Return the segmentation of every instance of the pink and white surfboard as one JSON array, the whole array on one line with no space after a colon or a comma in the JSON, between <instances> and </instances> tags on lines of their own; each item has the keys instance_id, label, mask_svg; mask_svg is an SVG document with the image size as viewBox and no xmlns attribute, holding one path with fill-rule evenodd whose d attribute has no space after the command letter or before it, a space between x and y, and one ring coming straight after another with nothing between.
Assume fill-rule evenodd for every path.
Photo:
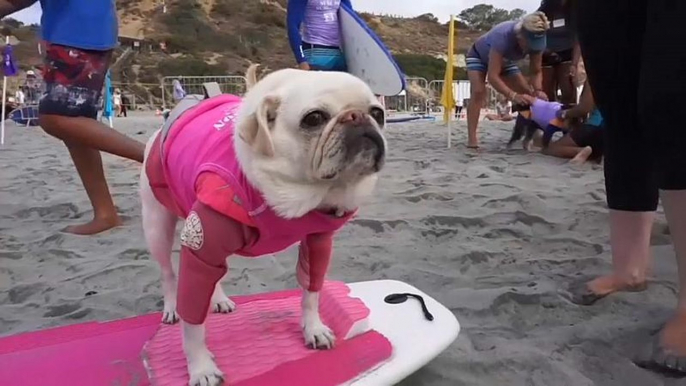
<instances>
[{"instance_id":1,"label":"pink and white surfboard","mask_svg":"<svg viewBox=\"0 0 686 386\"><path fill-rule=\"evenodd\" d=\"M300 329L300 290L292 290L245 296L232 297L238 309L230 314L210 315L207 324L208 344L230 385L251 386L291 385L306 386L327 386L346 385L363 386L395 384L428 363L450 345L459 333L459 322L449 310L421 291L403 282L383 280L348 284L327 282L320 297L322 318L337 336L337 346L331 350L312 350L305 347ZM160 325L160 314L156 313L118 321L85 323L0 338L0 385L44 386L47 378L52 386L104 385L186 385L188 381L181 344L180 325ZM328 371L311 371L324 368Z\"/></svg>"}]
</instances>

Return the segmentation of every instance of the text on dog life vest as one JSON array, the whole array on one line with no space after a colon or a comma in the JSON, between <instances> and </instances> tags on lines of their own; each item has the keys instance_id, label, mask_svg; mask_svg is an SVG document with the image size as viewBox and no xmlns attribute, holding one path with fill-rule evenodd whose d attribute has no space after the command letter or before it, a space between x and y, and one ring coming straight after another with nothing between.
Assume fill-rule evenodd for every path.
<instances>
[{"instance_id":1,"label":"text on dog life vest","mask_svg":"<svg viewBox=\"0 0 686 386\"><path fill-rule=\"evenodd\" d=\"M225 128L227 124L233 124L235 121L236 116L235 114L236 108L231 108L226 110L225 115L225 116L214 124L214 128L219 131L224 129Z\"/></svg>"}]
</instances>

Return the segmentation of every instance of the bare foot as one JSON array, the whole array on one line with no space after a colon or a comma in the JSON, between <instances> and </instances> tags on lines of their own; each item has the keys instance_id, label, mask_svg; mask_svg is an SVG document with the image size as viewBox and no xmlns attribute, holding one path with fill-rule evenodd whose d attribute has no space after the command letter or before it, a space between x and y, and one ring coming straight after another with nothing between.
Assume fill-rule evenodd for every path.
<instances>
[{"instance_id":1,"label":"bare foot","mask_svg":"<svg viewBox=\"0 0 686 386\"><path fill-rule=\"evenodd\" d=\"M617 277L613 275L609 275L599 277L588 282L582 282L572 285L569 290L572 302L581 305L591 305L603 298L615 292L625 291L628 292L639 292L646 289L646 283L645 278L638 278L626 279Z\"/></svg>"},{"instance_id":2,"label":"bare foot","mask_svg":"<svg viewBox=\"0 0 686 386\"><path fill-rule=\"evenodd\" d=\"M479 149L479 145L477 141L468 141L467 145L465 146L470 149Z\"/></svg>"},{"instance_id":3,"label":"bare foot","mask_svg":"<svg viewBox=\"0 0 686 386\"><path fill-rule=\"evenodd\" d=\"M119 217L115 215L114 217L100 218L96 218L89 222L84 224L68 226L63 230L64 232L79 235L93 235L113 228L122 224L122 222Z\"/></svg>"},{"instance_id":4,"label":"bare foot","mask_svg":"<svg viewBox=\"0 0 686 386\"><path fill-rule=\"evenodd\" d=\"M646 356L644 356L635 363L641 367L662 373L666 375L682 377L686 376L686 310L679 310L665 325Z\"/></svg>"},{"instance_id":5,"label":"bare foot","mask_svg":"<svg viewBox=\"0 0 686 386\"><path fill-rule=\"evenodd\" d=\"M682 357L686 357L686 310L679 310L673 318L666 323L661 333L661 342L664 348L675 355Z\"/></svg>"},{"instance_id":6,"label":"bare foot","mask_svg":"<svg viewBox=\"0 0 686 386\"><path fill-rule=\"evenodd\" d=\"M592 153L592 149L590 146L586 146L578 152L576 156L570 161L570 164L579 165L580 165L586 162L591 155Z\"/></svg>"}]
</instances>

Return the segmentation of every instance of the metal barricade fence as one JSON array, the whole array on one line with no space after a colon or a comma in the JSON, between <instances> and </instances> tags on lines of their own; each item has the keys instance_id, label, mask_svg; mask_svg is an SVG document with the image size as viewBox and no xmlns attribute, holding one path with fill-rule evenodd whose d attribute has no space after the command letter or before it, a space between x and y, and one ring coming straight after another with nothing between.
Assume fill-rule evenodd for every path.
<instances>
[{"instance_id":1,"label":"metal barricade fence","mask_svg":"<svg viewBox=\"0 0 686 386\"><path fill-rule=\"evenodd\" d=\"M429 83L427 92L429 96L427 104L427 108L429 112L442 112L441 102L441 98L443 90L444 82L443 80L434 80Z\"/></svg>"},{"instance_id":2,"label":"metal barricade fence","mask_svg":"<svg viewBox=\"0 0 686 386\"><path fill-rule=\"evenodd\" d=\"M220 88L223 93L228 93L236 95L241 95L245 93L246 89L246 78L242 76L167 76L162 79L161 88L162 86L162 99L163 107L170 108L174 106L173 93L173 81L178 79L186 94L204 94L203 83L214 82L218 83Z\"/></svg>"},{"instance_id":3,"label":"metal barricade fence","mask_svg":"<svg viewBox=\"0 0 686 386\"><path fill-rule=\"evenodd\" d=\"M428 82L425 78L417 77L406 77L406 89L404 93L398 95L385 97L384 99L387 110L390 110L419 113L426 113L427 94L426 93Z\"/></svg>"},{"instance_id":4,"label":"metal barricade fence","mask_svg":"<svg viewBox=\"0 0 686 386\"><path fill-rule=\"evenodd\" d=\"M430 82L429 81L428 93L430 97L428 102L429 110L434 112L438 112L442 111L441 100L443 90L444 82L443 80L435 80ZM464 100L469 100L471 96L470 91L469 81L459 80L454 81L457 85L457 90L454 90L454 97ZM487 93L483 108L488 108L486 109L494 108L499 93L488 83L486 86ZM468 86L462 87L459 85L465 81ZM455 95L460 93L465 95Z\"/></svg>"},{"instance_id":5,"label":"metal barricade fence","mask_svg":"<svg viewBox=\"0 0 686 386\"><path fill-rule=\"evenodd\" d=\"M160 97L160 84L140 83L134 83L112 82L111 85L114 89L120 89L123 97L122 102L129 110L148 109L152 109L159 107Z\"/></svg>"}]
</instances>

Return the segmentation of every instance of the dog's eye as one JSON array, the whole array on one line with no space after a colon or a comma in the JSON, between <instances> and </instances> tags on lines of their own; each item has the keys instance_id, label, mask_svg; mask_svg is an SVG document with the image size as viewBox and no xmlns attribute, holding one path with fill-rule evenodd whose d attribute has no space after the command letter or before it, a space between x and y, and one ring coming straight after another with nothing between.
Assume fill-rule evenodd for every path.
<instances>
[{"instance_id":1,"label":"dog's eye","mask_svg":"<svg viewBox=\"0 0 686 386\"><path fill-rule=\"evenodd\" d=\"M328 116L325 112L317 110L309 113L301 120L301 125L306 128L313 128L318 127L324 124L328 120Z\"/></svg>"},{"instance_id":2,"label":"dog's eye","mask_svg":"<svg viewBox=\"0 0 686 386\"><path fill-rule=\"evenodd\" d=\"M375 121L380 125L378 126L383 126L385 122L385 112L380 108L376 107L372 107L370 110L370 114Z\"/></svg>"}]
</instances>

